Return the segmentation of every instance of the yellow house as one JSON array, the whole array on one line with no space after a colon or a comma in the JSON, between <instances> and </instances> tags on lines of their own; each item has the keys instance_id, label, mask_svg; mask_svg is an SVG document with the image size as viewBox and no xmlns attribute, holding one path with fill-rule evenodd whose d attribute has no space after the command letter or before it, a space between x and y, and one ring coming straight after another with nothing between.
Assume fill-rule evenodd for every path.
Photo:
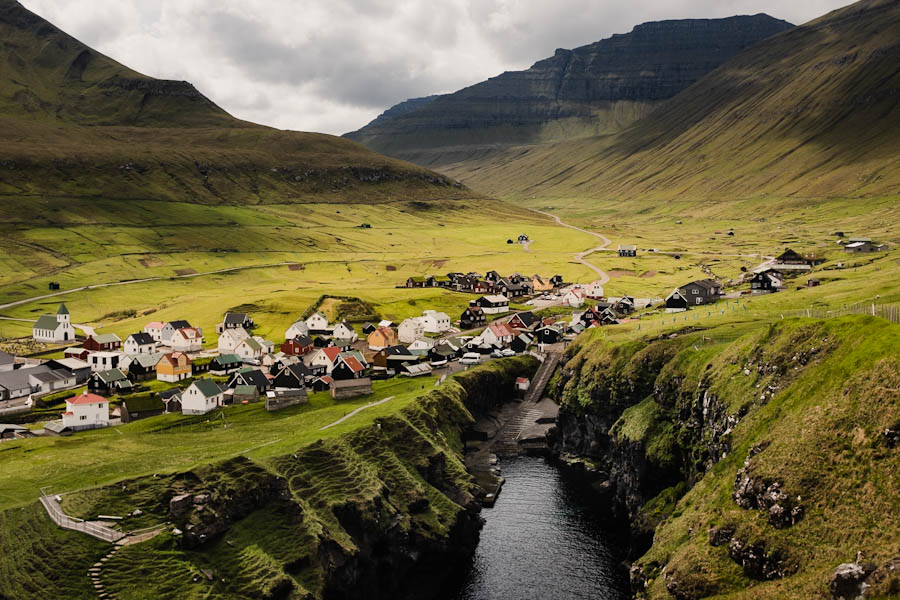
<instances>
[{"instance_id":1,"label":"yellow house","mask_svg":"<svg viewBox=\"0 0 900 600\"><path fill-rule=\"evenodd\" d=\"M162 381L175 382L185 379L190 378L192 374L192 361L184 352L172 352L164 356L156 365L157 379Z\"/></svg>"},{"instance_id":2,"label":"yellow house","mask_svg":"<svg viewBox=\"0 0 900 600\"><path fill-rule=\"evenodd\" d=\"M369 348L372 350L380 350L387 347L397 345L398 343L398 336L397 331L389 327L380 327L368 335L367 339Z\"/></svg>"},{"instance_id":3,"label":"yellow house","mask_svg":"<svg viewBox=\"0 0 900 600\"><path fill-rule=\"evenodd\" d=\"M533 288L534 292L540 292L553 291L555 286L551 283L549 279L545 280L540 275L535 274L532 279Z\"/></svg>"}]
</instances>

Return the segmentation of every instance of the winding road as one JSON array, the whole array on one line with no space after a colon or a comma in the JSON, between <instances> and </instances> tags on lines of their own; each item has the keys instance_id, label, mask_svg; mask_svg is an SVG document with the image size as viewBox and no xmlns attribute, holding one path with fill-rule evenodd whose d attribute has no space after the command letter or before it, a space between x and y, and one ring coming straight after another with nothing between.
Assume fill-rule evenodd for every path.
<instances>
[{"instance_id":1,"label":"winding road","mask_svg":"<svg viewBox=\"0 0 900 600\"><path fill-rule=\"evenodd\" d=\"M543 211L532 209L535 212L553 218L558 225L569 228L596 237L602 241L601 245L579 253L574 256L574 260L597 273L600 278L596 281L601 285L606 284L610 278L608 274L598 267L585 259L589 254L607 249L611 242L608 238L601 234L589 231L567 223L563 222L559 216Z\"/></svg>"}]
</instances>

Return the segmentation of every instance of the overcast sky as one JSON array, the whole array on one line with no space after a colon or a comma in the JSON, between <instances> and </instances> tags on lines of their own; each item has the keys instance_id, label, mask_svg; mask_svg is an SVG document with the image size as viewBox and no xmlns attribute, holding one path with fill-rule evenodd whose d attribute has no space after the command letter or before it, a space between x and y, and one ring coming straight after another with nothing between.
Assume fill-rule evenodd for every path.
<instances>
[{"instance_id":1,"label":"overcast sky","mask_svg":"<svg viewBox=\"0 0 900 600\"><path fill-rule=\"evenodd\" d=\"M557 47L572 48L629 30L645 21L678 18L720 17L764 12L799 25L851 1L842 0L20 0L27 7L80 40L132 68L156 78L187 80L236 117L281 128L339 134L361 127L391 105L410 97L453 91L507 70L520 70L552 54Z\"/></svg>"}]
</instances>

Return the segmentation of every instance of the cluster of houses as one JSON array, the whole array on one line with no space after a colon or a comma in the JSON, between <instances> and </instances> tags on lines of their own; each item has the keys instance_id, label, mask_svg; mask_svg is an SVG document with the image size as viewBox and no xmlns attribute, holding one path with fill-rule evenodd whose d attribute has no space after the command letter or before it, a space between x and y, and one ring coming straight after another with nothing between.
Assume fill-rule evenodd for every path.
<instances>
[{"instance_id":1,"label":"cluster of houses","mask_svg":"<svg viewBox=\"0 0 900 600\"><path fill-rule=\"evenodd\" d=\"M505 278L496 271L492 270L483 275L474 272L464 273L449 273L445 275L432 275L409 277L402 287L413 288L435 287L476 294L502 295L508 298L515 298L533 295L537 293L550 292L557 290L565 285L561 274L546 278L536 275L529 277L518 273L514 273Z\"/></svg>"}]
</instances>

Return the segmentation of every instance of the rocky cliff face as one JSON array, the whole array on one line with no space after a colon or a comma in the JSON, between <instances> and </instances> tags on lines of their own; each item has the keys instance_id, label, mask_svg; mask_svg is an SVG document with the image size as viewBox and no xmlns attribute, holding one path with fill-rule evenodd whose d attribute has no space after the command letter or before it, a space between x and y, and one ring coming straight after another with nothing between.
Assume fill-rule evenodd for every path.
<instances>
[{"instance_id":1,"label":"rocky cliff face","mask_svg":"<svg viewBox=\"0 0 900 600\"><path fill-rule=\"evenodd\" d=\"M693 599L745 590L747 598L820 597L829 593L826 574L843 567L860 551L866 562L853 583L900 591L900 575L883 578L894 563L900 526L877 532L869 524L891 522L892 501L877 500L880 476L895 481L900 459L893 436L900 414L895 382L900 375L900 365L889 349L900 329L863 318L816 323L783 323L736 340L716 341L715 332L683 332L673 337L615 346L596 340L582 340L559 375L554 388L562 407L552 446L558 454L585 458L596 468L600 501L632 524L633 590L639 597ZM867 509L858 513L847 508L864 504ZM835 580L832 591L845 583Z\"/></svg>"},{"instance_id":2,"label":"rocky cliff face","mask_svg":"<svg viewBox=\"0 0 900 600\"><path fill-rule=\"evenodd\" d=\"M406 158L414 158L419 151L460 144L511 143L530 143L617 131L644 114L658 103L675 95L734 55L768 37L792 27L789 23L762 14L711 20L685 20L654 22L636 26L633 31L572 50L559 49L552 57L537 62L528 70L505 73L454 93L435 98L423 105L401 103L362 129L346 135L380 151Z\"/></svg>"}]
</instances>

